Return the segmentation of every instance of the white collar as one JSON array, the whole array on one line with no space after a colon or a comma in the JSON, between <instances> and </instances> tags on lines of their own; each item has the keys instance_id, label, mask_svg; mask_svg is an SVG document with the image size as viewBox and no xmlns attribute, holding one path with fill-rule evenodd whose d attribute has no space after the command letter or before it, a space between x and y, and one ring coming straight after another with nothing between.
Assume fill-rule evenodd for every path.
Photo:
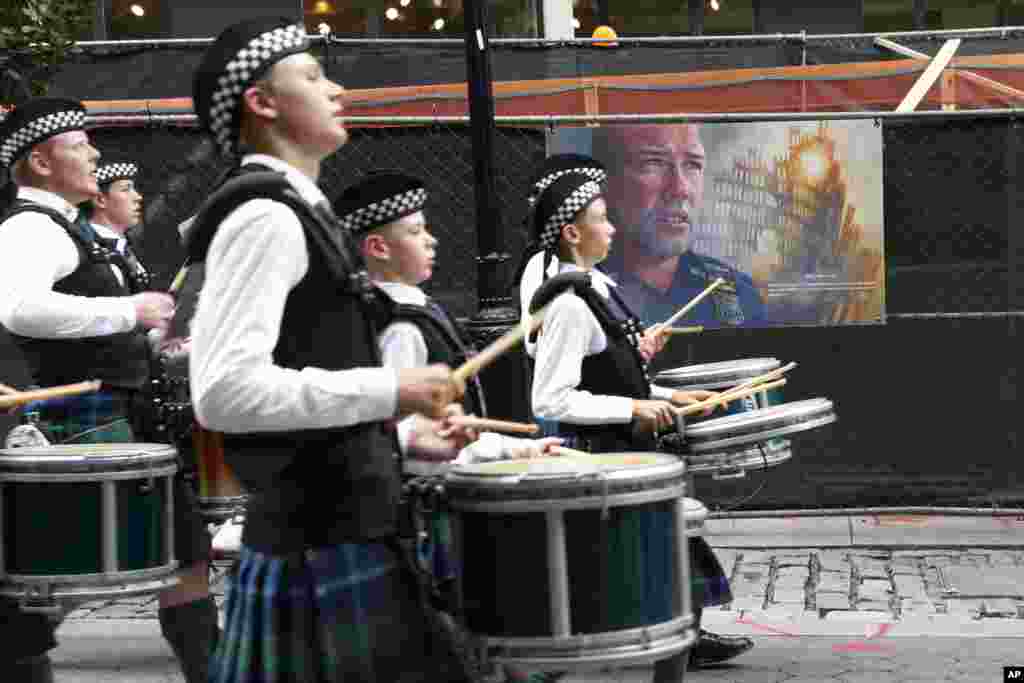
<instances>
[{"instance_id":1,"label":"white collar","mask_svg":"<svg viewBox=\"0 0 1024 683\"><path fill-rule=\"evenodd\" d=\"M599 293L606 298L610 297L609 288L617 286L616 282L610 277L602 271L592 268L588 271L590 276L591 282ZM558 273L573 272L581 272L584 270L574 263L558 262Z\"/></svg>"},{"instance_id":2,"label":"white collar","mask_svg":"<svg viewBox=\"0 0 1024 683\"><path fill-rule=\"evenodd\" d=\"M18 198L40 204L57 211L69 221L73 223L77 218L80 212L79 208L69 203L62 197L52 192L33 187L23 186L18 187Z\"/></svg>"},{"instance_id":3,"label":"white collar","mask_svg":"<svg viewBox=\"0 0 1024 683\"><path fill-rule=\"evenodd\" d=\"M424 306L427 301L427 295L418 287L409 285L404 283L387 281L375 281L373 282L393 300L398 303L409 304Z\"/></svg>"},{"instance_id":4,"label":"white collar","mask_svg":"<svg viewBox=\"0 0 1024 683\"><path fill-rule=\"evenodd\" d=\"M89 222L98 235L106 239L114 239L119 241L125 239L123 235L115 231L109 226L93 222Z\"/></svg>"},{"instance_id":5,"label":"white collar","mask_svg":"<svg viewBox=\"0 0 1024 683\"><path fill-rule=\"evenodd\" d=\"M264 154L250 154L243 157L241 165L256 164L265 166L273 170L284 174L286 179L306 202L312 205L327 201L326 196L314 182L297 168L279 158Z\"/></svg>"}]
</instances>

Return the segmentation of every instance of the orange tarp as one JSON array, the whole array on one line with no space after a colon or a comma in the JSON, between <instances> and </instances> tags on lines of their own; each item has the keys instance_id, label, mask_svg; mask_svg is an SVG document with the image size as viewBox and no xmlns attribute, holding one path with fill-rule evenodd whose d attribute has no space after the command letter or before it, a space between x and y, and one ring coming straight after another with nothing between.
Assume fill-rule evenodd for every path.
<instances>
[{"instance_id":1,"label":"orange tarp","mask_svg":"<svg viewBox=\"0 0 1024 683\"><path fill-rule=\"evenodd\" d=\"M759 112L801 112L853 110L890 110L896 107L927 65L924 60L905 59L862 63L577 78L495 82L495 113L500 116L535 115L578 115ZM1024 71L1024 53L956 58L919 106L920 110L946 107L973 108L1008 107L1024 100ZM369 89L349 91L351 116L468 116L467 86L463 83ZM192 114L190 98L151 100L91 101L85 102L91 114ZM965 70L983 78L970 77Z\"/></svg>"}]
</instances>

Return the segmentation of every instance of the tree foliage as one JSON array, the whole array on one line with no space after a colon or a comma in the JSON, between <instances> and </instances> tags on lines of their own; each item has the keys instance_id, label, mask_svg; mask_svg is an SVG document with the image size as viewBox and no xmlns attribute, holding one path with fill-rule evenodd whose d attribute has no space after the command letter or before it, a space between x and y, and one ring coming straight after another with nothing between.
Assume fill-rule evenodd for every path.
<instances>
[{"instance_id":1,"label":"tree foliage","mask_svg":"<svg viewBox=\"0 0 1024 683\"><path fill-rule=\"evenodd\" d=\"M0 104L16 104L30 96L45 95L50 78L72 54L74 42L91 26L96 0L7 0L0 3Z\"/></svg>"}]
</instances>

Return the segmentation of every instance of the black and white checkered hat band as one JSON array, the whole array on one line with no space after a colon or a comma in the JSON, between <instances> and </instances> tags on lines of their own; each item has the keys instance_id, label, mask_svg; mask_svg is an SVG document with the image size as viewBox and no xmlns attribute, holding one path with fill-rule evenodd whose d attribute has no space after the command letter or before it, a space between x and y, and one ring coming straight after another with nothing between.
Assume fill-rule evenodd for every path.
<instances>
[{"instance_id":1,"label":"black and white checkered hat band","mask_svg":"<svg viewBox=\"0 0 1024 683\"><path fill-rule=\"evenodd\" d=\"M546 250L554 247L557 243L563 226L571 222L578 212L586 206L596 197L602 193L599 183L592 180L584 183L571 193L548 219L539 238L541 248Z\"/></svg>"},{"instance_id":2,"label":"black and white checkered hat band","mask_svg":"<svg viewBox=\"0 0 1024 683\"><path fill-rule=\"evenodd\" d=\"M84 112L77 110L65 110L36 118L11 134L9 138L0 142L0 165L7 167L23 152L38 142L63 132L84 129L86 117Z\"/></svg>"},{"instance_id":3,"label":"black and white checkered hat band","mask_svg":"<svg viewBox=\"0 0 1024 683\"><path fill-rule=\"evenodd\" d=\"M545 190L559 178L570 173L580 173L592 179L597 182L603 182L607 177L607 173L603 169L590 167L576 167L557 171L543 177L534 184L532 193L529 198L530 202L534 203Z\"/></svg>"},{"instance_id":4,"label":"black and white checkered hat band","mask_svg":"<svg viewBox=\"0 0 1024 683\"><path fill-rule=\"evenodd\" d=\"M346 214L340 218L339 222L342 228L356 232L376 226L388 223L415 212L425 205L427 197L427 192L425 188L417 188L387 198L360 208Z\"/></svg>"},{"instance_id":5,"label":"black and white checkered hat band","mask_svg":"<svg viewBox=\"0 0 1024 683\"><path fill-rule=\"evenodd\" d=\"M117 163L101 166L96 173L96 179L98 184L105 184L117 179L121 179L134 178L138 173L138 167L133 163L127 162L125 163Z\"/></svg>"},{"instance_id":6,"label":"black and white checkered hat band","mask_svg":"<svg viewBox=\"0 0 1024 683\"><path fill-rule=\"evenodd\" d=\"M282 27L263 33L249 41L248 45L239 51L225 67L217 82L217 89L212 96L209 114L211 131L223 151L228 154L232 151L233 139L232 121L243 90L249 85L253 75L257 73L276 56L283 52L293 52L299 49L305 49L309 44L304 27L294 25L286 27Z\"/></svg>"}]
</instances>

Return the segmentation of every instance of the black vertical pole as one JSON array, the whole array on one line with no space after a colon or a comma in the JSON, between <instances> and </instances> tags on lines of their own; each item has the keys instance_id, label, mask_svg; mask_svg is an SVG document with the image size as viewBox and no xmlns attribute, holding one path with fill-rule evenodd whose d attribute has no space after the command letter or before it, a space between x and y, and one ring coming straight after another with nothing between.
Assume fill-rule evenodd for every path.
<instances>
[{"instance_id":1,"label":"black vertical pole","mask_svg":"<svg viewBox=\"0 0 1024 683\"><path fill-rule=\"evenodd\" d=\"M688 13L689 33L693 36L701 36L704 32L704 10L705 0L688 0Z\"/></svg>"},{"instance_id":2,"label":"black vertical pole","mask_svg":"<svg viewBox=\"0 0 1024 683\"><path fill-rule=\"evenodd\" d=\"M511 258L502 248L508 241L498 206L495 189L494 149L495 115L488 30L487 0L467 0L464 5L466 58L474 177L477 237L478 313L469 321L468 330L478 348L484 347L518 322L518 311L510 294L508 264ZM481 373L480 377L488 403L488 410L491 415L511 419L527 419L526 387L521 355L517 352L506 355Z\"/></svg>"},{"instance_id":3,"label":"black vertical pole","mask_svg":"<svg viewBox=\"0 0 1024 683\"><path fill-rule=\"evenodd\" d=\"M913 12L913 28L916 30L927 30L927 0L914 0L912 12Z\"/></svg>"},{"instance_id":4,"label":"black vertical pole","mask_svg":"<svg viewBox=\"0 0 1024 683\"><path fill-rule=\"evenodd\" d=\"M1006 181L1008 239L1007 270L1007 311L1024 311L1024 236L1018 228L1024 218L1024 180L1021 176L1020 156L1024 151L1024 121L1014 117L1007 120L1006 131ZM1019 418L1020 395L1018 390L1020 375L1021 357L1019 353L1013 353L1016 362L1008 363L1001 388L1002 397L1002 416L1007 432L1007 453L1017 453L1020 445ZM1017 330L1021 327L1022 319L1011 316L1006 320L1008 349L1018 349ZM1010 479L1006 484L1007 488L1016 489L1021 483L1013 473L1017 469L1009 467Z\"/></svg>"}]
</instances>

